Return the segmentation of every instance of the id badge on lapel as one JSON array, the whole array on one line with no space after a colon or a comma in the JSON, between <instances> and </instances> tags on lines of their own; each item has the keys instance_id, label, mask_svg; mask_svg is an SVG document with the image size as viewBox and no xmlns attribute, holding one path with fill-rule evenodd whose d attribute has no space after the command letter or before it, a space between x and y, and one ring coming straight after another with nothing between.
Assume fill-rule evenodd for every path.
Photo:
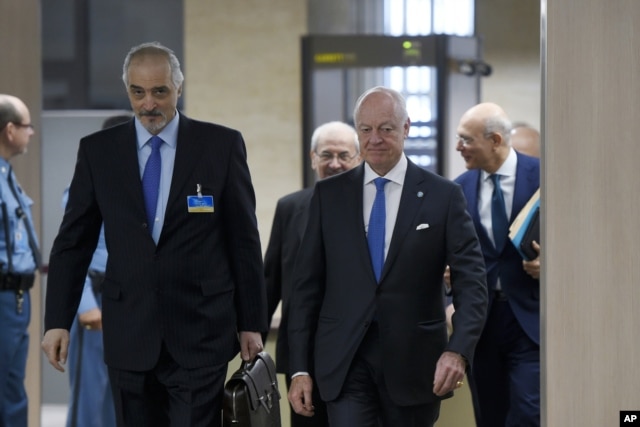
<instances>
[{"instance_id":1,"label":"id badge on lapel","mask_svg":"<svg viewBox=\"0 0 640 427\"><path fill-rule=\"evenodd\" d=\"M196 195L187 196L187 207L189 213L214 213L214 201L212 195L203 195L202 192L201 184L197 184Z\"/></svg>"}]
</instances>

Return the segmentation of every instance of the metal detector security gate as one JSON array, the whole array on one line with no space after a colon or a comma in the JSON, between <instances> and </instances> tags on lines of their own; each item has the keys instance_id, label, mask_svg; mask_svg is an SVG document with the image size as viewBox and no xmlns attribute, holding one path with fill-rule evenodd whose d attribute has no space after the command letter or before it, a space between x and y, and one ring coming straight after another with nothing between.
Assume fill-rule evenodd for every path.
<instances>
[{"instance_id":1,"label":"metal detector security gate","mask_svg":"<svg viewBox=\"0 0 640 427\"><path fill-rule=\"evenodd\" d=\"M405 153L415 163L438 174L451 177L462 171L463 166L455 152L455 129L462 112L480 101L480 77L490 75L490 67L481 60L479 38L443 35L415 36L351 35L311 35L302 37L303 151L303 178L305 187L312 185L315 180L308 155L311 136L316 127L328 121L338 120L353 124L352 111L357 97L368 88L380 85L396 89L405 96L411 120L411 131L405 143ZM452 159L461 165L456 166Z\"/></svg>"}]
</instances>

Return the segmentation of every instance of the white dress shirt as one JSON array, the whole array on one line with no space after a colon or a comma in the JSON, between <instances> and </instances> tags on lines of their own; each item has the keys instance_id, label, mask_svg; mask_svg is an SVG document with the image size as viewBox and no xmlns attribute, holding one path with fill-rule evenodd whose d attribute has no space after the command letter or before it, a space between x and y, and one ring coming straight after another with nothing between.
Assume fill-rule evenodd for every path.
<instances>
[{"instance_id":1,"label":"white dress shirt","mask_svg":"<svg viewBox=\"0 0 640 427\"><path fill-rule=\"evenodd\" d=\"M516 152L511 147L508 157L495 173L500 175L500 186L504 196L505 206L507 217L510 221L512 210L513 198L515 187L517 160ZM489 173L483 170L481 172L481 181L482 183L478 200L478 206L481 223L486 230L491 241L495 244L493 235L491 209L491 202L494 186Z\"/></svg>"},{"instance_id":2,"label":"white dress shirt","mask_svg":"<svg viewBox=\"0 0 640 427\"><path fill-rule=\"evenodd\" d=\"M406 158L403 154L398 162L384 177L390 181L384 186L385 198L385 210L386 214L385 227L385 260L387 255L397 216L408 163ZM368 226L371 212L377 190L373 180L380 176L365 162L364 171L363 211L363 218L365 226L365 233L368 232Z\"/></svg>"}]
</instances>

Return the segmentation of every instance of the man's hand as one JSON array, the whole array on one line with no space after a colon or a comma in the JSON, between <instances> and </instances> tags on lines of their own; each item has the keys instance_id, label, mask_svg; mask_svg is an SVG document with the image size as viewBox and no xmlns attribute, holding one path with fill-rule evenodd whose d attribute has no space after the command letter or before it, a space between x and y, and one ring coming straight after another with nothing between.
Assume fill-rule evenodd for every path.
<instances>
[{"instance_id":1,"label":"man's hand","mask_svg":"<svg viewBox=\"0 0 640 427\"><path fill-rule=\"evenodd\" d=\"M294 411L298 414L309 417L314 416L314 408L312 400L312 394L313 382L310 376L302 374L304 375L299 375L293 378L289 389L288 398Z\"/></svg>"},{"instance_id":2,"label":"man's hand","mask_svg":"<svg viewBox=\"0 0 640 427\"><path fill-rule=\"evenodd\" d=\"M458 388L462 383L466 369L466 361L460 354L446 350L441 356L437 363L434 379L434 385L433 392L438 396L442 396Z\"/></svg>"},{"instance_id":3,"label":"man's hand","mask_svg":"<svg viewBox=\"0 0 640 427\"><path fill-rule=\"evenodd\" d=\"M445 309L446 318L447 330L449 337L453 333L453 329L452 318L455 312L455 308L454 308L453 304L448 304Z\"/></svg>"},{"instance_id":4,"label":"man's hand","mask_svg":"<svg viewBox=\"0 0 640 427\"><path fill-rule=\"evenodd\" d=\"M526 273L535 279L539 279L540 275L540 245L536 241L532 241L532 246L538 255L536 258L530 261L523 261L523 267Z\"/></svg>"},{"instance_id":5,"label":"man's hand","mask_svg":"<svg viewBox=\"0 0 640 427\"><path fill-rule=\"evenodd\" d=\"M450 290L451 288L450 271L450 267L451 266L447 265L444 273L443 279L447 289Z\"/></svg>"},{"instance_id":6,"label":"man's hand","mask_svg":"<svg viewBox=\"0 0 640 427\"><path fill-rule=\"evenodd\" d=\"M241 357L243 361L250 362L255 358L257 354L263 350L263 346L262 337L259 332L254 332L242 331L239 335L240 339L241 353Z\"/></svg>"},{"instance_id":7,"label":"man's hand","mask_svg":"<svg viewBox=\"0 0 640 427\"><path fill-rule=\"evenodd\" d=\"M78 319L82 327L88 330L95 330L97 331L102 330L102 317L101 310L97 307L82 313L78 315Z\"/></svg>"},{"instance_id":8,"label":"man's hand","mask_svg":"<svg viewBox=\"0 0 640 427\"><path fill-rule=\"evenodd\" d=\"M50 329L45 334L41 346L51 365L57 370L64 373L64 367L60 364L65 364L67 359L69 343L70 340L69 331L65 329Z\"/></svg>"}]
</instances>

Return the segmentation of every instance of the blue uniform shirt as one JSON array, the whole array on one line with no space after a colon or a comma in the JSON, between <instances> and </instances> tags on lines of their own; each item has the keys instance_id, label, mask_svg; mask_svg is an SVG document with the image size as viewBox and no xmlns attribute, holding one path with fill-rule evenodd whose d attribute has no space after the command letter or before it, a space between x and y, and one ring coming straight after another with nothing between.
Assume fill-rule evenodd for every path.
<instances>
[{"instance_id":1,"label":"blue uniform shirt","mask_svg":"<svg viewBox=\"0 0 640 427\"><path fill-rule=\"evenodd\" d=\"M102 226L100 233L98 243L88 270L93 270L102 273L106 271L107 253L104 232L104 226ZM83 292L77 313L84 313L99 306L92 289L91 280L87 274L85 281ZM68 199L68 194L69 188L67 187L63 194L62 204L63 208L66 206Z\"/></svg>"},{"instance_id":2,"label":"blue uniform shirt","mask_svg":"<svg viewBox=\"0 0 640 427\"><path fill-rule=\"evenodd\" d=\"M11 249L12 259L12 272L27 274L33 273L36 269L35 259L29 244L29 238L27 228L25 221L29 221L32 230L35 230L32 217L31 210L33 202L22 190L18 184L15 175L12 178L16 188L16 193L20 201L16 200L9 185L8 176L11 170L10 164L4 158L0 158L0 200L4 202L6 207L7 218L4 217L4 210L0 210L0 260L2 272L7 273L9 270L7 251ZM19 205L26 214L26 218L19 218L16 212ZM10 236L6 236L5 229L5 221L7 221ZM37 238L34 231L34 238ZM8 241L9 249L7 246Z\"/></svg>"}]
</instances>

